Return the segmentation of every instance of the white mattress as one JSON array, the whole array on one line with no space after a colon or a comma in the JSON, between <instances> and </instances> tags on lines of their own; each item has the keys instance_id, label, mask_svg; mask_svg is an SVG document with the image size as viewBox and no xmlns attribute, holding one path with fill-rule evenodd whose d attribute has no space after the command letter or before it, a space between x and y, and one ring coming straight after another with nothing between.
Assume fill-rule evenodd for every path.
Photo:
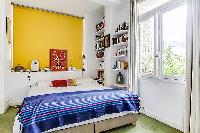
<instances>
[{"instance_id":1,"label":"white mattress","mask_svg":"<svg viewBox=\"0 0 200 133\"><path fill-rule=\"evenodd\" d=\"M108 89L112 89L107 87L97 84L98 83L94 84L80 86L62 87L58 88L48 87L40 86L31 88L31 89L28 94L27 97L40 95L47 94L58 93L67 92L82 91L97 90ZM114 114L108 114L98 118L96 118L89 120L78 123L76 123L61 127L50 130L48 132L56 131L59 130L69 128L86 124L93 123L99 121L108 119L117 117L126 115L134 112L127 111L127 112L118 113ZM21 133L20 128L20 122L18 120L18 116L16 116L13 128L13 133Z\"/></svg>"}]
</instances>

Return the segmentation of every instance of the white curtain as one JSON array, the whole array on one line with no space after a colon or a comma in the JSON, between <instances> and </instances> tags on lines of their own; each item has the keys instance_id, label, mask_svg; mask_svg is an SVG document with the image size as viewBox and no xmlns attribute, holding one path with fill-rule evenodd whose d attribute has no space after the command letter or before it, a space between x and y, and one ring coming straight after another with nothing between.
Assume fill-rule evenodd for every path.
<instances>
[{"instance_id":1,"label":"white curtain","mask_svg":"<svg viewBox=\"0 0 200 133\"><path fill-rule=\"evenodd\" d=\"M187 0L188 9L187 28L187 68L186 81L187 85L186 94L186 102L185 100L186 106L185 110L184 125L184 132L187 133L200 133L200 0Z\"/></svg>"},{"instance_id":2,"label":"white curtain","mask_svg":"<svg viewBox=\"0 0 200 133\"><path fill-rule=\"evenodd\" d=\"M130 18L129 35L129 67L128 71L129 85L129 90L137 94L139 94L138 89L138 60L137 62L138 54L138 0L130 0Z\"/></svg>"}]
</instances>

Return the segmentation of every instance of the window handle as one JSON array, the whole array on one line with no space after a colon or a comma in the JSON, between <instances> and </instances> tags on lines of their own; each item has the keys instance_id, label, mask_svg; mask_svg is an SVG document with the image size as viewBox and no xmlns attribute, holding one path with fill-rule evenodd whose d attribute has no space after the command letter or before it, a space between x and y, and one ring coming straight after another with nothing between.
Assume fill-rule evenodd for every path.
<instances>
[{"instance_id":1,"label":"window handle","mask_svg":"<svg viewBox=\"0 0 200 133\"><path fill-rule=\"evenodd\" d=\"M155 54L155 58L158 58L160 56L156 55Z\"/></svg>"}]
</instances>

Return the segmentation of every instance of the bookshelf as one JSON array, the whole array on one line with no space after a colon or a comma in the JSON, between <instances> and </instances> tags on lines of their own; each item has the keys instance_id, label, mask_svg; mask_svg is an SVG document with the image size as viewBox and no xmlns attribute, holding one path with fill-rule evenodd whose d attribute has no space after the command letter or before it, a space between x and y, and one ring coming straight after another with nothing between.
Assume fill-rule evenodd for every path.
<instances>
[{"instance_id":1,"label":"bookshelf","mask_svg":"<svg viewBox=\"0 0 200 133\"><path fill-rule=\"evenodd\" d=\"M104 40L105 26L105 18L103 17L101 22L96 25L95 41L95 47L96 57L97 65L95 69L97 72L97 76L96 78L97 82L104 85L104 71L105 61L104 63L105 55L104 56L105 48Z\"/></svg>"},{"instance_id":2,"label":"bookshelf","mask_svg":"<svg viewBox=\"0 0 200 133\"><path fill-rule=\"evenodd\" d=\"M112 54L111 58L112 62L112 74L114 79L110 86L124 89L128 87L128 52L128 24L125 22L122 23L122 24L118 26L113 34L112 39ZM119 72L121 76L122 74L123 76L123 82L119 82L117 77L119 77Z\"/></svg>"}]
</instances>

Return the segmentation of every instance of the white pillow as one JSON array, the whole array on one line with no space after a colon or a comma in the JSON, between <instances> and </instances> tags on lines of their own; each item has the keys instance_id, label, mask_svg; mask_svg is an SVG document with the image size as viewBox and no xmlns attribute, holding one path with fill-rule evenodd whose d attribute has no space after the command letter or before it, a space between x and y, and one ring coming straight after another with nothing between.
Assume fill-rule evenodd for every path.
<instances>
[{"instance_id":1,"label":"white pillow","mask_svg":"<svg viewBox=\"0 0 200 133\"><path fill-rule=\"evenodd\" d=\"M96 81L93 79L89 77L85 77L81 78L77 78L76 81L77 85L80 86L87 85L96 84Z\"/></svg>"},{"instance_id":2,"label":"white pillow","mask_svg":"<svg viewBox=\"0 0 200 133\"><path fill-rule=\"evenodd\" d=\"M41 80L43 81L39 81L38 84L39 87L52 87L53 86L51 80Z\"/></svg>"}]
</instances>

